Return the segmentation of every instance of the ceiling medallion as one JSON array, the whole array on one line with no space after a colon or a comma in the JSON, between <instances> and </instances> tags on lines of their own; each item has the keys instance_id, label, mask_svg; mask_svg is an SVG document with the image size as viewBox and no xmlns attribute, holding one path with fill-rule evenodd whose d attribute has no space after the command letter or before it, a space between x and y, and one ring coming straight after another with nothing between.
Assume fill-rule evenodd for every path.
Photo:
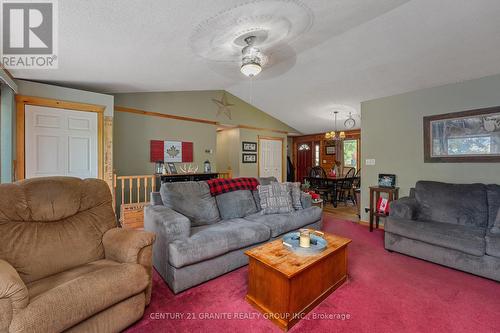
<instances>
[{"instance_id":1,"label":"ceiling medallion","mask_svg":"<svg viewBox=\"0 0 500 333\"><path fill-rule=\"evenodd\" d=\"M231 111L230 107L235 105L231 104L227 101L227 97L225 92L223 92L223 93L220 100L214 99L211 100L218 106L217 115L218 117L220 114L224 114L230 119L232 119Z\"/></svg>"},{"instance_id":2,"label":"ceiling medallion","mask_svg":"<svg viewBox=\"0 0 500 333\"><path fill-rule=\"evenodd\" d=\"M252 0L232 7L220 12L197 25L190 37L189 44L194 53L200 57L213 62L223 69L225 63L235 63L245 64L245 53L242 60L242 48L252 47L258 47L259 52L271 55L274 49L282 49L311 28L314 19L313 12L299 0ZM261 70L268 63L267 58L262 55L259 65ZM260 69L256 66L252 65L247 72L245 67L244 73L253 73ZM248 44L248 37L252 37L252 44Z\"/></svg>"}]
</instances>

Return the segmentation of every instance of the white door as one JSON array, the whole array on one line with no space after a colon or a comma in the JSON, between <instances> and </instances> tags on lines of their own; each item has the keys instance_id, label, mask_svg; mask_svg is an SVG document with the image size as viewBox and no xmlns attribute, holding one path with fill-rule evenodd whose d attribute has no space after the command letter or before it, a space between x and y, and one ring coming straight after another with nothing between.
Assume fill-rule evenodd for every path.
<instances>
[{"instance_id":1,"label":"white door","mask_svg":"<svg viewBox=\"0 0 500 333\"><path fill-rule=\"evenodd\" d=\"M274 176L278 181L282 181L283 152L282 145L282 140L270 139L259 139L260 146L259 157L259 177L267 177Z\"/></svg>"},{"instance_id":2,"label":"white door","mask_svg":"<svg viewBox=\"0 0 500 333\"><path fill-rule=\"evenodd\" d=\"M26 178L46 176L72 176L82 178L98 178L98 153L97 142L98 138L97 119L97 113L28 105L25 108L25 132Z\"/></svg>"}]
</instances>

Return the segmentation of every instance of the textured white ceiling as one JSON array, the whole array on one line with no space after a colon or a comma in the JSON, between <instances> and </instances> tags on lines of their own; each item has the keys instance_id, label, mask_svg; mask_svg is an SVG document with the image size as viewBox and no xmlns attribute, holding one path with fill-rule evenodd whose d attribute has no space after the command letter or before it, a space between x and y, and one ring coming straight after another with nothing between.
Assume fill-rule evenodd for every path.
<instances>
[{"instance_id":1,"label":"textured white ceiling","mask_svg":"<svg viewBox=\"0 0 500 333\"><path fill-rule=\"evenodd\" d=\"M13 71L14 77L52 82L105 92L166 91L225 89L304 133L322 132L332 128L332 110L341 110L340 126L350 110L358 113L361 101L418 89L500 73L500 0L314 0L292 1L308 8L311 21L295 38L284 38L282 42L268 49L271 64L252 83L240 74L238 60L219 62L200 57L193 42L197 27L215 16L215 21L229 10L237 8L234 12L241 16L241 8L250 8L248 16L258 17L262 12L285 23L289 17L291 28L306 26L305 16L293 9L280 11L276 1L289 2L285 0L206 0L148 1L126 0L59 0L59 70Z\"/></svg>"}]
</instances>

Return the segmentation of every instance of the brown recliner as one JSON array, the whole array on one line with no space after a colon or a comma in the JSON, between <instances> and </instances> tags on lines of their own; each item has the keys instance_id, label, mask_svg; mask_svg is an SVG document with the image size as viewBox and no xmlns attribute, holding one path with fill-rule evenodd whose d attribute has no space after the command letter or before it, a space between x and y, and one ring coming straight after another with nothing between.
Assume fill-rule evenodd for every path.
<instances>
[{"instance_id":1,"label":"brown recliner","mask_svg":"<svg viewBox=\"0 0 500 333\"><path fill-rule=\"evenodd\" d=\"M107 184L102 180L64 177L46 177L0 185L0 332L116 332L122 330L142 317L145 306L150 302L152 277L152 246L156 236L152 233L118 228L112 206L112 198Z\"/></svg>"}]
</instances>

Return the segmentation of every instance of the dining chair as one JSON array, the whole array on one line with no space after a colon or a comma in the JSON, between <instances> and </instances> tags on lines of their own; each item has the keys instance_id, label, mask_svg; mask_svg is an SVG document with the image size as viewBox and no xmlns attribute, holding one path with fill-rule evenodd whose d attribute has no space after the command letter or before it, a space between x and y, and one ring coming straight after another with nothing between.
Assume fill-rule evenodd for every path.
<instances>
[{"instance_id":1,"label":"dining chair","mask_svg":"<svg viewBox=\"0 0 500 333\"><path fill-rule=\"evenodd\" d=\"M347 204L347 200L350 199L354 205L355 204L355 196L353 190L353 184L355 179L355 175L356 171L355 168L350 168L347 172L343 180L339 186L338 196L338 201L343 201L346 206Z\"/></svg>"},{"instance_id":2,"label":"dining chair","mask_svg":"<svg viewBox=\"0 0 500 333\"><path fill-rule=\"evenodd\" d=\"M332 189L329 185L328 187L327 184L319 179L323 179L327 178L327 175L325 170L320 166L315 166L311 168L309 172L309 176L311 179L315 178L319 178L317 182L315 181L314 180L311 184L312 191L313 190L319 194L324 201L328 201L328 195L331 193Z\"/></svg>"}]
</instances>

